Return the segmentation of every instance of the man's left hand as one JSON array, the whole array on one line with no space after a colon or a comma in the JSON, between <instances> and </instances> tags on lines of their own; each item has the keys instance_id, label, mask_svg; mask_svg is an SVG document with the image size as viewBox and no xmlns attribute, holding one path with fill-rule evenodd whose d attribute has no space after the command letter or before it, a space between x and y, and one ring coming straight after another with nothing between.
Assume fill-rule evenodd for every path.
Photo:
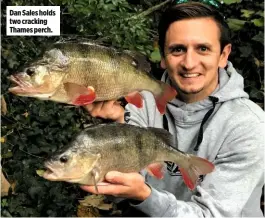
<instances>
[{"instance_id":1,"label":"man's left hand","mask_svg":"<svg viewBox=\"0 0 265 218\"><path fill-rule=\"evenodd\" d=\"M138 173L123 173L115 171L111 171L106 174L104 183L98 183L97 188L98 188L98 192L96 191L95 186L81 186L82 189L89 192L96 194L112 195L112 196L132 199L136 200L143 201L147 198L148 198L151 193L151 191L150 187L146 184L145 183L144 178Z\"/></svg>"}]
</instances>

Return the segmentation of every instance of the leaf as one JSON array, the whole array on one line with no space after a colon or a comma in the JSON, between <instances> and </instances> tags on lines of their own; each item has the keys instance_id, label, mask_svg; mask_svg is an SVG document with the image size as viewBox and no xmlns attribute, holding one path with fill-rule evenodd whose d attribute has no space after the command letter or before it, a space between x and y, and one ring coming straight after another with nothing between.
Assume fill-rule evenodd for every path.
<instances>
[{"instance_id":1,"label":"leaf","mask_svg":"<svg viewBox=\"0 0 265 218\"><path fill-rule=\"evenodd\" d=\"M78 207L77 213L77 217L101 217L98 209L93 207L88 207L80 205Z\"/></svg>"},{"instance_id":2,"label":"leaf","mask_svg":"<svg viewBox=\"0 0 265 218\"><path fill-rule=\"evenodd\" d=\"M259 11L255 13L255 14L260 16L264 18L264 11Z\"/></svg>"},{"instance_id":3,"label":"leaf","mask_svg":"<svg viewBox=\"0 0 265 218\"><path fill-rule=\"evenodd\" d=\"M236 31L237 31L243 28L245 23L247 22L245 21L237 19L229 18L228 17L227 22L228 24L231 29L231 30Z\"/></svg>"},{"instance_id":4,"label":"leaf","mask_svg":"<svg viewBox=\"0 0 265 218\"><path fill-rule=\"evenodd\" d=\"M1 196L7 196L8 194L9 189L11 186L10 184L6 179L2 171L2 167L1 169Z\"/></svg>"},{"instance_id":5,"label":"leaf","mask_svg":"<svg viewBox=\"0 0 265 218\"><path fill-rule=\"evenodd\" d=\"M241 56L242 57L246 57L250 56L252 52L253 52L251 47L249 46L242 46L240 47L239 48L239 49L241 53L240 57Z\"/></svg>"},{"instance_id":6,"label":"leaf","mask_svg":"<svg viewBox=\"0 0 265 218\"><path fill-rule=\"evenodd\" d=\"M260 19L254 19L250 21L256 26L259 27L263 27L264 25L264 19L262 18L258 18Z\"/></svg>"},{"instance_id":7,"label":"leaf","mask_svg":"<svg viewBox=\"0 0 265 218\"><path fill-rule=\"evenodd\" d=\"M252 10L241 9L242 14L241 17L248 18L249 18L256 12Z\"/></svg>"},{"instance_id":8,"label":"leaf","mask_svg":"<svg viewBox=\"0 0 265 218\"><path fill-rule=\"evenodd\" d=\"M26 119L29 115L29 114L26 110L26 112L22 114Z\"/></svg>"},{"instance_id":9,"label":"leaf","mask_svg":"<svg viewBox=\"0 0 265 218\"><path fill-rule=\"evenodd\" d=\"M155 48L153 52L151 53L150 57L150 61L155 62L153 63L157 63L161 61L161 57L160 53L159 48Z\"/></svg>"},{"instance_id":10,"label":"leaf","mask_svg":"<svg viewBox=\"0 0 265 218\"><path fill-rule=\"evenodd\" d=\"M264 93L256 88L257 87L251 87L251 89L250 94L249 94L251 98L253 98L263 100L264 96Z\"/></svg>"},{"instance_id":11,"label":"leaf","mask_svg":"<svg viewBox=\"0 0 265 218\"><path fill-rule=\"evenodd\" d=\"M259 60L255 57L254 56L254 61L256 66L259 67L264 67L264 62L260 60Z\"/></svg>"},{"instance_id":12,"label":"leaf","mask_svg":"<svg viewBox=\"0 0 265 218\"><path fill-rule=\"evenodd\" d=\"M224 0L222 1L224 4L228 4L228 5L236 3L241 3L242 0Z\"/></svg>"},{"instance_id":13,"label":"leaf","mask_svg":"<svg viewBox=\"0 0 265 218\"><path fill-rule=\"evenodd\" d=\"M1 137L1 143L5 143L5 141L6 141L4 137Z\"/></svg>"},{"instance_id":14,"label":"leaf","mask_svg":"<svg viewBox=\"0 0 265 218\"><path fill-rule=\"evenodd\" d=\"M41 176L42 177L45 171L46 170L40 169L38 170L36 170L37 175Z\"/></svg>"},{"instance_id":15,"label":"leaf","mask_svg":"<svg viewBox=\"0 0 265 218\"><path fill-rule=\"evenodd\" d=\"M1 113L4 115L8 114L7 113L7 105L3 95L1 95Z\"/></svg>"},{"instance_id":16,"label":"leaf","mask_svg":"<svg viewBox=\"0 0 265 218\"><path fill-rule=\"evenodd\" d=\"M2 199L1 204L2 208L3 207L9 206L8 205L7 199Z\"/></svg>"},{"instance_id":17,"label":"leaf","mask_svg":"<svg viewBox=\"0 0 265 218\"><path fill-rule=\"evenodd\" d=\"M264 32L259 31L259 33L255 36L251 39L253 40L261 43L264 45Z\"/></svg>"},{"instance_id":18,"label":"leaf","mask_svg":"<svg viewBox=\"0 0 265 218\"><path fill-rule=\"evenodd\" d=\"M2 159L9 158L13 157L13 155L12 151L9 150L8 152L3 154L3 153L2 151L1 157Z\"/></svg>"},{"instance_id":19,"label":"leaf","mask_svg":"<svg viewBox=\"0 0 265 218\"><path fill-rule=\"evenodd\" d=\"M104 202L105 196L103 195L93 195L95 194L87 196L86 196L84 200L79 200L80 205L85 206L91 206L97 208L101 210L109 210L113 208L113 204L112 202L110 203L106 203Z\"/></svg>"}]
</instances>

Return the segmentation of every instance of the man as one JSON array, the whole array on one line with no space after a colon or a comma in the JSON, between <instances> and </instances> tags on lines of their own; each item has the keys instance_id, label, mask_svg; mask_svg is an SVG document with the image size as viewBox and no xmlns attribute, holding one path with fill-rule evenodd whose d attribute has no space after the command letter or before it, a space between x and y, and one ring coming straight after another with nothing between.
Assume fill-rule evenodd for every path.
<instances>
[{"instance_id":1,"label":"man","mask_svg":"<svg viewBox=\"0 0 265 218\"><path fill-rule=\"evenodd\" d=\"M216 9L204 4L190 2L177 5L166 11L162 17L159 27L159 41L162 57L161 66L167 69L163 76L162 80L176 88L178 93L177 98L168 103L166 114L162 117L156 108L153 96L149 92L143 91L144 107L139 109L129 103L126 107L125 119L129 124L154 127L167 129L176 137L178 149L188 153L193 153L214 163L215 171L201 178L195 191L191 191L186 188L176 166L167 162L167 170L162 180L158 180L143 171L141 175L137 173L127 173L111 172L106 175L106 181L111 184L98 187L99 193L109 195L131 199L131 205L138 210L149 216L164 217L173 217L236 216L262 216L260 205L261 190L264 183L264 140L263 136L264 120L264 113L257 105L248 99L248 95L243 90L243 77L236 72L231 63L227 61L231 50L228 26ZM116 101L110 101L88 105L87 109L92 115L124 122L124 110ZM94 186L82 186L85 191L96 193Z\"/></svg>"}]
</instances>

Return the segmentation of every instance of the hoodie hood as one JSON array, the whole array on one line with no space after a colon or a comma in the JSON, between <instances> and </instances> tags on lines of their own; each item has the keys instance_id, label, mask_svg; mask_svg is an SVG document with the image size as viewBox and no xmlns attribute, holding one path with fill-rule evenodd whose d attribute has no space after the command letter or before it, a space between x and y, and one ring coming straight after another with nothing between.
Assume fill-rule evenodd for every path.
<instances>
[{"instance_id":1,"label":"hoodie hood","mask_svg":"<svg viewBox=\"0 0 265 218\"><path fill-rule=\"evenodd\" d=\"M248 94L243 90L244 86L243 77L239 74L236 71L233 67L232 63L228 61L227 69L219 69L218 76L219 74L219 81L218 85L212 94L207 98L200 101L188 104L176 98L168 103L166 113L163 117L163 127L168 130L168 119L174 122L174 125L182 126L184 128L198 124L200 125L198 135L197 142L194 150L197 151L203 139L203 130L204 125L207 121L215 112L221 105L227 101L229 101L240 98L249 98ZM171 84L171 81L166 71L162 77L162 81Z\"/></svg>"},{"instance_id":2,"label":"hoodie hood","mask_svg":"<svg viewBox=\"0 0 265 218\"><path fill-rule=\"evenodd\" d=\"M227 70L223 69L219 69L219 86L212 96L219 98L219 102L223 102L234 99L239 98L249 98L249 96L244 90L244 81L242 76L236 71L231 62L228 62Z\"/></svg>"},{"instance_id":3,"label":"hoodie hood","mask_svg":"<svg viewBox=\"0 0 265 218\"><path fill-rule=\"evenodd\" d=\"M226 69L219 69L219 84L211 95L213 97L217 100L216 104L225 102L233 99L242 98L249 98L248 94L244 90L244 84L243 77L236 71L231 62L229 61ZM212 99L208 98L204 99L200 101L188 104L176 98L168 103L168 109L174 116L177 122L182 120L185 122L191 121L192 122L196 122L196 119L199 123L205 114L205 110L209 111L208 110L213 107L213 103ZM161 80L171 85L171 82L167 72L165 71L163 75Z\"/></svg>"}]
</instances>

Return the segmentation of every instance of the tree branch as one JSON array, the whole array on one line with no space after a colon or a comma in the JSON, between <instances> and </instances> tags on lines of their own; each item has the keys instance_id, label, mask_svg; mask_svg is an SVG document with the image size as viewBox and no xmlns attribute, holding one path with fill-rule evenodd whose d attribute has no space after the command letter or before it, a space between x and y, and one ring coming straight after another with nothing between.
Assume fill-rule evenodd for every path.
<instances>
[{"instance_id":1,"label":"tree branch","mask_svg":"<svg viewBox=\"0 0 265 218\"><path fill-rule=\"evenodd\" d=\"M167 0L163 2L148 9L149 10L144 11L139 14L133 16L129 19L139 19L140 17L144 17L152 13L168 3L172 1L173 0Z\"/></svg>"}]
</instances>

